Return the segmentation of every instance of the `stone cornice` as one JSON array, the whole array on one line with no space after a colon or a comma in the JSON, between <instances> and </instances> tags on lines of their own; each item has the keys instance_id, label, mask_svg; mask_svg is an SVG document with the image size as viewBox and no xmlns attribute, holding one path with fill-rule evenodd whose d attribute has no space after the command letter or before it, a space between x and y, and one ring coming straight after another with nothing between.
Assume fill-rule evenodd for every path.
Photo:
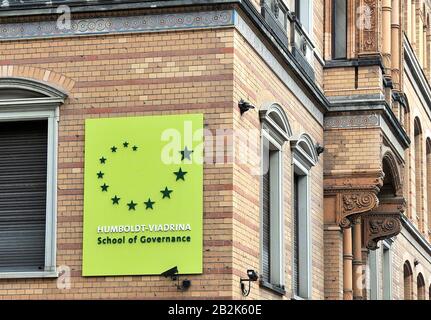
<instances>
[{"instance_id":1,"label":"stone cornice","mask_svg":"<svg viewBox=\"0 0 431 320\"><path fill-rule=\"evenodd\" d=\"M366 115L372 112L375 114L382 114L384 120L398 141L404 149L408 148L411 142L411 141L406 132L385 100L381 97L374 96L358 95L359 96L339 97L330 99L330 103L329 112L325 114L325 123L331 125L336 117L345 116L341 113L347 112L356 114L351 116L361 117L365 120ZM380 126L382 122L374 124ZM330 129L331 127L324 126L326 129Z\"/></svg>"},{"instance_id":2,"label":"stone cornice","mask_svg":"<svg viewBox=\"0 0 431 320\"><path fill-rule=\"evenodd\" d=\"M427 112L429 118L431 119L430 109L431 107L431 87L417 59L416 55L413 50L406 36L404 34L404 39L403 44L404 50L405 64L408 68L407 73L409 76L409 72L414 81L414 85L419 89L422 94L423 98L425 99L425 103L428 107Z\"/></svg>"},{"instance_id":3,"label":"stone cornice","mask_svg":"<svg viewBox=\"0 0 431 320\"><path fill-rule=\"evenodd\" d=\"M431 255L431 243L421 234L417 228L405 215L401 215L401 221L402 225L404 228L413 238L427 253L430 257Z\"/></svg>"},{"instance_id":4,"label":"stone cornice","mask_svg":"<svg viewBox=\"0 0 431 320\"><path fill-rule=\"evenodd\" d=\"M193 10L189 12L199 13L198 8L208 13L213 12L235 12L235 20L222 23L218 20L216 24L210 19L209 23L198 23L194 20L189 27L193 28L214 27L232 27L237 26L240 14L244 13L249 20L278 52L277 59L285 63L290 74L296 78L294 82L305 87L304 93L311 99L315 109L319 110L319 117L323 118L322 114L328 110L329 102L322 91L315 82L310 80L302 70L300 65L289 50L284 50L279 38L275 35L268 24L250 0L203 0L198 2L194 0L174 0L168 1L123 2L119 4L111 1L101 1L91 6L72 6L72 13L89 12L104 12L103 17L109 20L106 11L117 11L114 23L106 20L104 26L102 19L97 19L98 15L94 13L93 20L87 17L80 19L78 15L74 15L76 21L72 21L75 31L57 34L52 32L54 21L42 31L36 30L39 37L80 35L105 34L115 32L140 32L163 31L168 30L167 26L169 22L177 29L183 29L188 27L182 22L176 27L175 21L168 21L169 14L160 10L166 8L175 8L176 14L187 14L188 7ZM135 9L159 9L153 14L146 10L144 16L149 18L153 15L166 16L163 26L160 25L160 20L155 22L154 30L147 29L141 19L135 19L131 16L125 15L124 17L118 16L120 10L133 10ZM43 8L35 10L10 10L0 11L0 17L29 15L56 14L55 8ZM23 26L15 22L8 27L16 29L18 33ZM2 38L6 40L20 38L11 36ZM319 123L323 123L322 119L318 119ZM8 25L4 22L3 28ZM22 22L28 24L32 22ZM102 30L98 31L99 26ZM116 29L114 24L118 25Z\"/></svg>"}]
</instances>

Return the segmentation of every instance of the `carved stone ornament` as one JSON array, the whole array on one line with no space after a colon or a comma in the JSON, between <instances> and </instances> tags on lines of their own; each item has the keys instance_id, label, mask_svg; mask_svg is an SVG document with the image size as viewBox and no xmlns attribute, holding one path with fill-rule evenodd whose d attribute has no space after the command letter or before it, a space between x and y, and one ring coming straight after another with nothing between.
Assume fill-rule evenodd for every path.
<instances>
[{"instance_id":1,"label":"carved stone ornament","mask_svg":"<svg viewBox=\"0 0 431 320\"><path fill-rule=\"evenodd\" d=\"M348 192L342 193L338 195L339 199L339 204L337 220L339 225L343 228L347 228L351 226L351 218L355 215L372 210L374 208L378 205L378 199L376 195L373 191L358 191L356 192Z\"/></svg>"},{"instance_id":2,"label":"carved stone ornament","mask_svg":"<svg viewBox=\"0 0 431 320\"><path fill-rule=\"evenodd\" d=\"M366 247L370 250L374 250L379 249L377 245L378 241L394 237L401 232L401 217L400 213L391 214L385 213L370 213L363 216L364 224L364 243Z\"/></svg>"},{"instance_id":3,"label":"carved stone ornament","mask_svg":"<svg viewBox=\"0 0 431 320\"><path fill-rule=\"evenodd\" d=\"M376 52L378 51L377 38L378 15L377 4L377 0L361 0L360 5L357 9L357 28L359 29L360 39L360 45L361 53Z\"/></svg>"},{"instance_id":4,"label":"carved stone ornament","mask_svg":"<svg viewBox=\"0 0 431 320\"><path fill-rule=\"evenodd\" d=\"M395 197L391 198L383 199L377 209L362 216L363 220L364 235L363 244L366 247L370 250L376 250L378 241L391 238L395 236L401 232L401 213L405 211L406 203L405 199L402 197Z\"/></svg>"}]
</instances>

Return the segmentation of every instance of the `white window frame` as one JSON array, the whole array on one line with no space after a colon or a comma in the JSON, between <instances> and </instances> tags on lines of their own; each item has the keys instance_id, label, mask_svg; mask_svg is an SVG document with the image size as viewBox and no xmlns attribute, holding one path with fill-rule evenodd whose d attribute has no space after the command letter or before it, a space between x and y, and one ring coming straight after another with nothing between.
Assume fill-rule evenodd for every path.
<instances>
[{"instance_id":1,"label":"white window frame","mask_svg":"<svg viewBox=\"0 0 431 320\"><path fill-rule=\"evenodd\" d=\"M295 174L301 177L298 182L299 183L298 190L298 225L299 231L298 231L299 267L299 271L298 293L294 289L294 280L292 276L292 298L298 300L312 298L312 250L312 245L311 198L311 168L317 164L318 160L318 156L311 138L308 134L303 134L297 139L291 139L292 157L292 186L293 184L293 178ZM292 251L292 261L294 261L295 247ZM306 144L308 150L301 147L302 144ZM292 192L292 204L294 201L294 192ZM292 264L292 271L296 266ZM292 210L292 215L296 213Z\"/></svg>"},{"instance_id":2,"label":"white window frame","mask_svg":"<svg viewBox=\"0 0 431 320\"><path fill-rule=\"evenodd\" d=\"M305 14L304 15L303 10L300 10L300 15L298 19L303 27L303 31L307 34L310 39L312 38L313 30L313 9L314 5L313 0L300 0L300 4L302 2L301 9L305 8L307 13ZM303 19L306 18L305 22ZM297 10L297 8L294 9Z\"/></svg>"},{"instance_id":3,"label":"white window frame","mask_svg":"<svg viewBox=\"0 0 431 320\"><path fill-rule=\"evenodd\" d=\"M284 160L283 145L288 140L292 133L288 120L281 106L275 103L264 105L259 111L262 124L261 131L261 179L268 168L266 164L268 160L272 168L276 167L272 175L270 171L270 197L271 201L270 222L270 278L268 282L261 279L260 284L264 287L275 291L280 294L284 294L285 288L285 259L284 254L285 250L284 235L284 223L285 219L284 212L284 199L283 182L284 172L283 168ZM260 252L263 252L263 243L262 239L263 231L263 205L262 196L260 196ZM266 160L270 150L270 144L273 149L277 150L276 156ZM263 258L261 254L260 261L260 270L262 270L263 262ZM260 194L263 195L263 184L260 182Z\"/></svg>"},{"instance_id":4,"label":"white window frame","mask_svg":"<svg viewBox=\"0 0 431 320\"><path fill-rule=\"evenodd\" d=\"M380 300L380 284L379 267L380 263L379 258L379 254L377 254L377 250L373 250L369 252L369 258L368 256L369 262L370 290L369 295L370 293L370 300Z\"/></svg>"},{"instance_id":5,"label":"white window frame","mask_svg":"<svg viewBox=\"0 0 431 320\"><path fill-rule=\"evenodd\" d=\"M382 300L393 300L392 280L393 272L392 259L393 253L392 244L390 239L382 242L382 279L383 293Z\"/></svg>"},{"instance_id":6,"label":"white window frame","mask_svg":"<svg viewBox=\"0 0 431 320\"><path fill-rule=\"evenodd\" d=\"M46 208L45 247L45 266L44 270L38 271L20 271L0 272L0 278L35 278L58 277L56 265L56 244L57 196L57 170L59 106L66 100L67 95L61 91L36 81L22 78L0 78L0 89L9 89L38 93L44 97L32 98L0 99L0 122L13 121L20 121L43 120L47 120L47 163Z\"/></svg>"},{"instance_id":7,"label":"white window frame","mask_svg":"<svg viewBox=\"0 0 431 320\"><path fill-rule=\"evenodd\" d=\"M282 162L283 157L282 144L273 137L267 128L263 128L261 137L262 149L262 172L265 172L268 168L266 164L269 160L270 176L270 239L270 275L269 284L278 287L282 287L284 283L284 244L283 237L284 231L283 214L283 182L282 184L283 170ZM276 155L272 156L267 156L274 147L276 150ZM261 216L261 234L263 234L263 214ZM261 253L263 249L263 241L261 241ZM263 194L263 188L261 183L261 194ZM261 270L263 262L261 260Z\"/></svg>"}]
</instances>

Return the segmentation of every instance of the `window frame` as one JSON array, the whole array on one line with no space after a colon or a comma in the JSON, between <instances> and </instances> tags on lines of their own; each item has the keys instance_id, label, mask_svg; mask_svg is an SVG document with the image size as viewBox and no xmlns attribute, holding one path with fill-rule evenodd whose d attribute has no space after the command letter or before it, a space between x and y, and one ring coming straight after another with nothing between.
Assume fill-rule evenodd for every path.
<instances>
[{"instance_id":1,"label":"window frame","mask_svg":"<svg viewBox=\"0 0 431 320\"><path fill-rule=\"evenodd\" d=\"M311 39L311 35L313 34L313 12L314 4L313 0L295 0L295 9L294 14L295 12L296 21L300 24L302 31L306 34L309 39ZM304 9L304 5L299 5L298 7L298 4L302 3L302 4L306 3L304 2L307 1L307 5L306 6L307 10L306 18L307 16L307 21L303 21L301 18L301 12L302 12L301 8Z\"/></svg>"},{"instance_id":2,"label":"window frame","mask_svg":"<svg viewBox=\"0 0 431 320\"><path fill-rule=\"evenodd\" d=\"M393 254L392 250L392 239L382 241L382 300L392 300L393 298L392 275L393 277L392 254Z\"/></svg>"},{"instance_id":3,"label":"window frame","mask_svg":"<svg viewBox=\"0 0 431 320\"><path fill-rule=\"evenodd\" d=\"M282 144L271 132L268 128L263 125L261 139L261 145L264 146L261 150L262 170L266 170L267 166L265 161L269 161L269 168L274 168L273 173L270 172L270 204L276 203L275 210L272 205L270 207L270 253L269 257L270 275L270 279L262 279L261 284L275 290L279 289L284 290L284 244L283 237L284 233L283 198L283 168L282 164L283 155ZM261 221L260 225L261 231L261 235L263 235L263 214L260 214ZM270 153L271 147L275 148L276 156L271 157ZM260 242L261 252L263 252L263 241ZM263 260L261 257L261 262L260 270L262 270ZM261 182L261 193L263 195L263 186ZM268 152L268 157L264 154ZM261 213L263 211L261 205Z\"/></svg>"},{"instance_id":4,"label":"window frame","mask_svg":"<svg viewBox=\"0 0 431 320\"><path fill-rule=\"evenodd\" d=\"M377 250L371 250L368 257L369 265L370 288L369 294L370 296L370 300L380 300L380 292L379 287L380 289L379 269L378 267L380 263L379 262L379 255L377 254Z\"/></svg>"},{"instance_id":5,"label":"window frame","mask_svg":"<svg viewBox=\"0 0 431 320\"><path fill-rule=\"evenodd\" d=\"M259 230L260 236L260 259L259 257L260 270L262 270L264 262L262 253L263 249L263 185L262 181L263 177L263 173L267 169L265 161L266 158L265 153L270 153L270 145L277 150L277 154L276 163L271 165L277 165L278 178L275 185L276 193L275 192L278 213L270 212L270 216L276 214L276 223L273 224L270 218L270 234L272 229L278 230L275 236L273 241L273 235L270 236L270 276L269 283L266 279L260 279L259 283L261 287L268 289L279 295L283 295L286 293L285 286L285 230L284 226L285 222L284 205L284 168L284 157L283 146L289 139L292 134L291 128L286 115L281 106L275 103L270 103L263 106L259 112L261 123L261 149L260 188L260 226ZM274 181L270 175L270 196L272 193ZM271 276L275 271L276 277L272 281ZM278 254L274 255L273 247Z\"/></svg>"},{"instance_id":6,"label":"window frame","mask_svg":"<svg viewBox=\"0 0 431 320\"><path fill-rule=\"evenodd\" d=\"M298 192L300 196L299 200L298 227L300 228L298 240L299 253L298 255L299 275L298 292L295 292L294 285L294 280L292 276L292 299L297 300L308 300L312 298L312 279L313 275L311 262L313 247L312 243L311 204L311 173L312 167L316 165L318 161L318 156L313 144L310 136L306 134L302 134L298 139L291 139L292 159L292 183L294 183L294 175L303 176L297 181L302 184L298 186ZM295 249L292 242L292 270L295 269L294 261ZM302 144L305 144L308 150L301 147ZM295 196L292 191L292 204ZM292 216L296 213L292 210Z\"/></svg>"},{"instance_id":7,"label":"window frame","mask_svg":"<svg viewBox=\"0 0 431 320\"><path fill-rule=\"evenodd\" d=\"M345 60L347 59L348 43L348 39L347 41L348 35L348 5L347 0L342 0L345 1L346 7L346 14L345 21L346 19L344 34L345 45L345 49L344 56L336 57L335 54L336 43L335 34L336 12L336 8L335 1L332 1L332 5L331 12L332 16L331 21L331 59L334 60Z\"/></svg>"},{"instance_id":8,"label":"window frame","mask_svg":"<svg viewBox=\"0 0 431 320\"><path fill-rule=\"evenodd\" d=\"M0 278L44 278L59 277L56 266L57 218L57 170L58 148L58 133L59 107L63 103L67 96L64 92L48 86L45 84L32 80L20 78L0 78L0 89L5 89L22 90L22 92L30 92L40 94L40 97L34 98L1 99L0 95L0 122L13 121L22 121L43 120L47 121L48 138L47 143L47 173L46 196L45 245L45 266L44 270L38 271L14 271L0 272Z\"/></svg>"}]
</instances>

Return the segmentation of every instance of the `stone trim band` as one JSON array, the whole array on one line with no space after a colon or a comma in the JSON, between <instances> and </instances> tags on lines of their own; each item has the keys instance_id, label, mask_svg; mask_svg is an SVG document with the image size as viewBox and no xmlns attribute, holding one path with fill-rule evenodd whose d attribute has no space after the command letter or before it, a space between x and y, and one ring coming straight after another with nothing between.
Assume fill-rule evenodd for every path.
<instances>
[{"instance_id":1,"label":"stone trim band","mask_svg":"<svg viewBox=\"0 0 431 320\"><path fill-rule=\"evenodd\" d=\"M82 35L109 34L122 33L144 32L196 28L204 28L225 27L234 25L234 10L221 10L219 11L198 12L165 14L152 14L133 16L125 16L78 19L72 20L70 28L65 28L55 20L51 21L46 21L15 23L6 23L1 25L0 30L0 41L5 40L58 37Z\"/></svg>"}]
</instances>

